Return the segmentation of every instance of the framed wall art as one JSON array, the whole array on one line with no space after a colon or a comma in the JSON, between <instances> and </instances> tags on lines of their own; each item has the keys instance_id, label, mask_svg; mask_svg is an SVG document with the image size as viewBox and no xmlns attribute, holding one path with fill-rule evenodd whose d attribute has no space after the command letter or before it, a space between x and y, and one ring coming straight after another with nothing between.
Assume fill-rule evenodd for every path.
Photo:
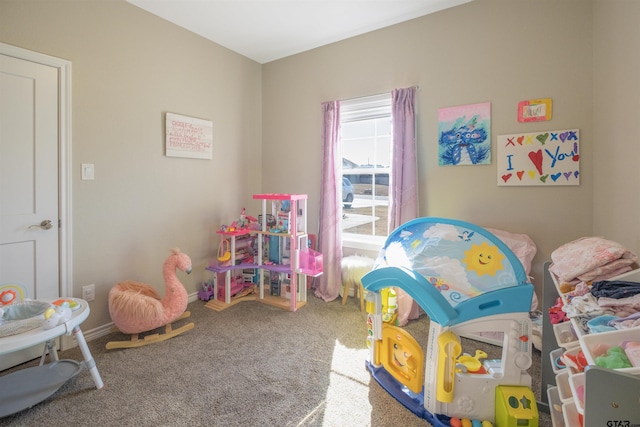
<instances>
[{"instance_id":1,"label":"framed wall art","mask_svg":"<svg viewBox=\"0 0 640 427\"><path fill-rule=\"evenodd\" d=\"M166 113L165 134L165 152L167 157L180 157L202 159L212 159L213 126L211 121L170 113Z\"/></svg>"},{"instance_id":2,"label":"framed wall art","mask_svg":"<svg viewBox=\"0 0 640 427\"><path fill-rule=\"evenodd\" d=\"M439 165L443 166L454 165L478 165L491 163L491 147L490 124L491 107L490 102L474 104L438 109L438 151Z\"/></svg>"}]
</instances>

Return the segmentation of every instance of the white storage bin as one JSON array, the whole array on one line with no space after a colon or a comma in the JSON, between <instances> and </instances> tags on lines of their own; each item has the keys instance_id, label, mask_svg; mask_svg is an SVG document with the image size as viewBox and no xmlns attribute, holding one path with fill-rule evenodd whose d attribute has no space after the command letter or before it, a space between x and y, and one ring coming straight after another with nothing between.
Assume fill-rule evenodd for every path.
<instances>
[{"instance_id":1,"label":"white storage bin","mask_svg":"<svg viewBox=\"0 0 640 427\"><path fill-rule=\"evenodd\" d=\"M584 415L584 399L585 373L578 373L569 377L569 384L577 412Z\"/></svg>"},{"instance_id":2,"label":"white storage bin","mask_svg":"<svg viewBox=\"0 0 640 427\"><path fill-rule=\"evenodd\" d=\"M626 341L631 341L640 342L640 327L624 329L614 331L585 335L580 338L580 342L586 358L590 365L596 365L595 361L596 357L606 352L606 348L619 346ZM640 367L632 367L617 369L621 372L637 375L640 374Z\"/></svg>"},{"instance_id":3,"label":"white storage bin","mask_svg":"<svg viewBox=\"0 0 640 427\"><path fill-rule=\"evenodd\" d=\"M551 418L553 427L565 427L563 412L562 407L562 403L559 398L558 387L549 387L547 390L547 394L550 413Z\"/></svg>"},{"instance_id":4,"label":"white storage bin","mask_svg":"<svg viewBox=\"0 0 640 427\"><path fill-rule=\"evenodd\" d=\"M549 269L549 274L551 277L555 287L558 294L564 301L566 304L565 294L569 293L566 290L564 293L560 286L560 281L556 274L552 272Z\"/></svg>"},{"instance_id":5,"label":"white storage bin","mask_svg":"<svg viewBox=\"0 0 640 427\"><path fill-rule=\"evenodd\" d=\"M566 349L563 354L568 354L574 356L578 357L577 356L581 351L582 353L582 349L579 345L578 347L574 347L569 349ZM568 364L566 370L569 371L569 374L572 375L579 373L581 371L574 368Z\"/></svg>"},{"instance_id":6,"label":"white storage bin","mask_svg":"<svg viewBox=\"0 0 640 427\"><path fill-rule=\"evenodd\" d=\"M567 322L558 323L553 325L553 329L558 345L565 348L570 348L575 347L579 345L579 339L575 332L571 321L565 321Z\"/></svg>"},{"instance_id":7,"label":"white storage bin","mask_svg":"<svg viewBox=\"0 0 640 427\"><path fill-rule=\"evenodd\" d=\"M573 400L570 401L562 405L564 421L566 427L582 427L581 419L581 415L577 412L575 404Z\"/></svg>"},{"instance_id":8,"label":"white storage bin","mask_svg":"<svg viewBox=\"0 0 640 427\"><path fill-rule=\"evenodd\" d=\"M565 369L564 371L558 374L555 378L557 387L558 387L558 392L559 398L562 403L565 403L573 399L571 388L569 384L569 370Z\"/></svg>"},{"instance_id":9,"label":"white storage bin","mask_svg":"<svg viewBox=\"0 0 640 427\"><path fill-rule=\"evenodd\" d=\"M572 332L576 335L578 340L581 336L588 334L590 332L587 330L583 330L582 327L586 325L581 325L575 318L571 318L570 321L573 327Z\"/></svg>"}]
</instances>

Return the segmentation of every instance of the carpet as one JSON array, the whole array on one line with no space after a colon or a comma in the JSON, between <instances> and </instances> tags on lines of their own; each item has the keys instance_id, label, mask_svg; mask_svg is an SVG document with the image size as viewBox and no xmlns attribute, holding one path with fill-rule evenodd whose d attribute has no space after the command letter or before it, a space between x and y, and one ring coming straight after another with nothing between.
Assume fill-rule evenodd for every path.
<instances>
[{"instance_id":1,"label":"carpet","mask_svg":"<svg viewBox=\"0 0 640 427\"><path fill-rule=\"evenodd\" d=\"M115 332L88 343L105 385L104 389L96 390L88 372L84 371L70 380L51 397L27 410L0 419L0 426L217 426L351 427L366 426L429 426L427 422L406 409L373 380L364 365L369 352L366 347L366 315L359 310L359 300L350 297L344 306L338 300L326 303L311 294L308 303L296 312L290 312L255 301L244 301L221 311L210 310L201 300L190 303L191 317L175 324L194 322L194 329L168 340L140 348L105 350L108 341L128 339L126 335ZM429 320L424 313L419 319L410 321L406 328L421 344L426 346ZM533 350L534 365L530 368L534 391L539 400L540 374L540 352ZM463 350L467 345L487 351L489 358L499 358L501 348L463 338ZM78 348L59 353L61 359L83 359ZM550 415L540 412L540 427L551 426ZM2 372L0 376L36 364L36 360Z\"/></svg>"}]
</instances>

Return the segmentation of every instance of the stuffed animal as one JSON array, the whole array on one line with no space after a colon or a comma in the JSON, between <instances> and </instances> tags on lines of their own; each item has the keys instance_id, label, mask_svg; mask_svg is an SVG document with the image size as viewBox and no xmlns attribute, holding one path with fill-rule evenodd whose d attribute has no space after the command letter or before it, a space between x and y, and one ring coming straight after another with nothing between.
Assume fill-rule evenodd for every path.
<instances>
[{"instance_id":1,"label":"stuffed animal","mask_svg":"<svg viewBox=\"0 0 640 427\"><path fill-rule=\"evenodd\" d=\"M115 285L109 292L109 311L112 319L118 329L126 334L134 334L152 330L172 322L185 312L188 300L188 294L176 275L176 268L189 273L191 272L191 261L189 257L175 248L165 262L163 268L163 274L165 282L165 293L164 298L160 298L155 288L149 284L132 281L124 281Z\"/></svg>"}]
</instances>

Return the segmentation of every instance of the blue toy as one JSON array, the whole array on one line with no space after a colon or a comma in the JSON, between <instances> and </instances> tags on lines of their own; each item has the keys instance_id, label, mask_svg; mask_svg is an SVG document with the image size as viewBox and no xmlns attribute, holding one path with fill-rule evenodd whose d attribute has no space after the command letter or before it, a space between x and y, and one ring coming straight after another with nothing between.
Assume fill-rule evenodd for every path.
<instances>
[{"instance_id":1,"label":"blue toy","mask_svg":"<svg viewBox=\"0 0 640 427\"><path fill-rule=\"evenodd\" d=\"M376 381L406 407L435 426L457 425L460 420L472 420L489 425L496 420L496 387L501 386L531 386L531 378L526 371L532 364L531 323L529 312L533 289L519 260L503 242L483 228L460 221L438 218L420 218L402 225L389 236L371 272L362 277L363 287L368 291L367 298L370 357L366 364ZM383 323L381 290L392 286L402 289L412 297L430 317L430 327L426 353L410 335L400 328ZM472 357L463 353L460 337L481 332L499 332L503 335L502 358L497 360L477 360L469 366ZM537 425L537 408L534 401L532 406L517 414L525 418L517 420L521 425ZM398 353L405 357L399 360Z\"/></svg>"}]
</instances>

